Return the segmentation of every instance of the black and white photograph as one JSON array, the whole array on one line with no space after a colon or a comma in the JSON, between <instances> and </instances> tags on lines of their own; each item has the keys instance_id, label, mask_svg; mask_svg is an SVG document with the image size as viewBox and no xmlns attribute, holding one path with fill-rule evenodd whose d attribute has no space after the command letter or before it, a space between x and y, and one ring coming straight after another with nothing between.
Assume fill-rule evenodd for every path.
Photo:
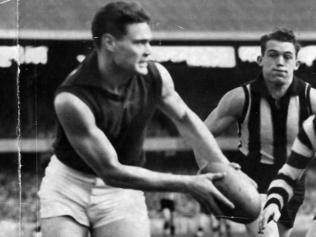
<instances>
[{"instance_id":1,"label":"black and white photograph","mask_svg":"<svg viewBox=\"0 0 316 237\"><path fill-rule=\"evenodd\" d=\"M0 237L276 237L312 237L316 236L316 103L316 2L312 0L92 0L0 0L0 233Z\"/></svg>"}]
</instances>

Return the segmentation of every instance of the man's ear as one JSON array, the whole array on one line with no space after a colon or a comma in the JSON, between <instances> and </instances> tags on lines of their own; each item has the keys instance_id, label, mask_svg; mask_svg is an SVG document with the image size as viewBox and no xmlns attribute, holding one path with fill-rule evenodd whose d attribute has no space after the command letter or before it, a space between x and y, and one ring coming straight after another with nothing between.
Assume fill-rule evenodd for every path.
<instances>
[{"instance_id":1,"label":"man's ear","mask_svg":"<svg viewBox=\"0 0 316 237\"><path fill-rule=\"evenodd\" d=\"M106 33L102 35L101 42L102 47L103 47L108 50L111 51L113 51L114 48L116 43L115 38L113 37L114 36L108 33Z\"/></svg>"},{"instance_id":2,"label":"man's ear","mask_svg":"<svg viewBox=\"0 0 316 237\"><path fill-rule=\"evenodd\" d=\"M257 64L260 66L262 66L262 56L258 56L257 59Z\"/></svg>"}]
</instances>

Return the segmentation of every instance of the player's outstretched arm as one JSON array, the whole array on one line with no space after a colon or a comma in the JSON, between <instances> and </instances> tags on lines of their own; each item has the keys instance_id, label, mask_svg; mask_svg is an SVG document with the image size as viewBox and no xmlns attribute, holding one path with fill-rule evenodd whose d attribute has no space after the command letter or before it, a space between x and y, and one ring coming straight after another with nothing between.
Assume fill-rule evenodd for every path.
<instances>
[{"instance_id":1,"label":"player's outstretched arm","mask_svg":"<svg viewBox=\"0 0 316 237\"><path fill-rule=\"evenodd\" d=\"M159 70L162 78L163 83L162 94L161 102L159 108L173 121L181 135L185 140L194 150L197 156L210 162L220 162L229 163L227 159L222 152L213 136L201 120L185 103L175 90L173 82L171 77L168 71L161 65L157 64ZM202 166L205 164L198 164Z\"/></svg>"},{"instance_id":2,"label":"player's outstretched arm","mask_svg":"<svg viewBox=\"0 0 316 237\"><path fill-rule=\"evenodd\" d=\"M64 92L57 95L54 102L56 112L58 119L63 127L68 139L75 150L90 167L108 184L113 186L151 191L165 191L184 192L192 194L195 198L204 203L213 211L218 211L214 202L214 197L231 207L234 205L218 191L213 184L214 180L223 178L223 174L208 174L195 176L183 175L177 175L155 172L139 167L124 165L119 162L116 151L105 134L97 127L93 113L85 103L73 94Z\"/></svg>"}]
</instances>

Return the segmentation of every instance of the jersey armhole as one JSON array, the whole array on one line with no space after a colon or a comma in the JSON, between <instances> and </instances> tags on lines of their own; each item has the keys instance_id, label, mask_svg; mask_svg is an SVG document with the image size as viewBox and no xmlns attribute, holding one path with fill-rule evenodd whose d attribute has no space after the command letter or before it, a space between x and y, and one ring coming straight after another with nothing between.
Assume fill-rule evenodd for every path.
<instances>
[{"instance_id":1,"label":"jersey armhole","mask_svg":"<svg viewBox=\"0 0 316 237\"><path fill-rule=\"evenodd\" d=\"M307 91L305 93L306 103L308 116L312 114L312 110L310 98L311 85L309 84L308 83L305 90Z\"/></svg>"},{"instance_id":2,"label":"jersey armhole","mask_svg":"<svg viewBox=\"0 0 316 237\"><path fill-rule=\"evenodd\" d=\"M59 94L63 92L71 93L72 94L77 97L85 104L86 104L91 111L95 117L96 123L100 120L101 114L100 110L99 109L93 102L89 97L85 95L85 93L78 88L68 87L64 87L59 89L58 89L56 93L55 92L55 97Z\"/></svg>"},{"instance_id":3,"label":"jersey armhole","mask_svg":"<svg viewBox=\"0 0 316 237\"><path fill-rule=\"evenodd\" d=\"M150 62L148 66L149 72L149 74L153 79L155 83L155 94L160 98L162 95L162 80L161 75L157 67L154 62Z\"/></svg>"},{"instance_id":4,"label":"jersey armhole","mask_svg":"<svg viewBox=\"0 0 316 237\"><path fill-rule=\"evenodd\" d=\"M242 88L244 92L245 96L245 100L243 105L242 114L240 118L239 117L238 122L239 124L243 123L244 119L245 119L249 104L249 92L246 85L243 85Z\"/></svg>"}]
</instances>

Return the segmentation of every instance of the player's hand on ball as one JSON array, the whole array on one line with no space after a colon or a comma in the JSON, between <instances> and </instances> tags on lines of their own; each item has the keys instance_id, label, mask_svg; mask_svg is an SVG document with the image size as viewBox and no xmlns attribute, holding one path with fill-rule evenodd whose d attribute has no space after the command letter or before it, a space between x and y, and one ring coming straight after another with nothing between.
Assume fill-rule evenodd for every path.
<instances>
[{"instance_id":1,"label":"player's hand on ball","mask_svg":"<svg viewBox=\"0 0 316 237\"><path fill-rule=\"evenodd\" d=\"M240 175L244 176L245 178L249 180L252 185L257 189L258 186L256 182L246 174L245 173L241 171L241 167L238 163L232 162L230 162L229 165L230 166L236 170L236 171L240 171ZM208 162L207 164L206 164L199 169L197 174L200 174L205 173L205 169L206 171L209 164Z\"/></svg>"},{"instance_id":2,"label":"player's hand on ball","mask_svg":"<svg viewBox=\"0 0 316 237\"><path fill-rule=\"evenodd\" d=\"M264 233L264 231L266 227L270 221L278 222L279 219L281 214L279 209L277 205L273 203L270 204L264 208L263 212L260 218L259 225L258 233Z\"/></svg>"},{"instance_id":3,"label":"player's hand on ball","mask_svg":"<svg viewBox=\"0 0 316 237\"><path fill-rule=\"evenodd\" d=\"M222 210L219 207L215 200L216 200L222 203L229 208L233 209L234 208L234 204L227 198L217 189L213 183L213 181L224 179L222 178L226 175L223 173L208 173L206 174L202 174L195 176L193 182L190 183L191 187L189 187L190 193L196 200L200 202L202 206L203 206L211 213L217 216L222 216L223 214Z\"/></svg>"},{"instance_id":4,"label":"player's hand on ball","mask_svg":"<svg viewBox=\"0 0 316 237\"><path fill-rule=\"evenodd\" d=\"M237 163L233 162L230 162L229 165L230 166L236 170L241 170L241 166ZM205 163L198 171L197 174L200 174L205 173L204 171L206 170L208 165L209 165L209 163Z\"/></svg>"},{"instance_id":5,"label":"player's hand on ball","mask_svg":"<svg viewBox=\"0 0 316 237\"><path fill-rule=\"evenodd\" d=\"M229 163L215 162L207 165L200 170L200 174L204 174L225 173L225 176L221 179L212 180L212 184L217 190L222 195L229 199L230 202L234 204L235 208L230 208L220 199L214 198L213 200L224 215L220 215L220 217L224 217L240 223L247 224L258 218L261 210L261 203L260 196L253 181L245 174L241 170L233 168ZM213 213L215 212L211 210Z\"/></svg>"}]
</instances>

